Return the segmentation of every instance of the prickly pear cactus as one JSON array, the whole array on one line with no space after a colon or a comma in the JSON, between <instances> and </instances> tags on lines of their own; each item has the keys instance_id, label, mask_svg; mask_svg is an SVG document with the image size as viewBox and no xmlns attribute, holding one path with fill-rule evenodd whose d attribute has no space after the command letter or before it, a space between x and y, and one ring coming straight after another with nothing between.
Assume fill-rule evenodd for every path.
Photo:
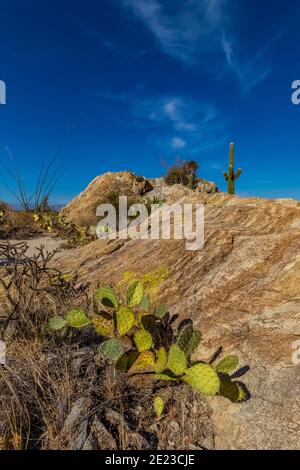
<instances>
[{"instance_id":1,"label":"prickly pear cactus","mask_svg":"<svg viewBox=\"0 0 300 470\"><path fill-rule=\"evenodd\" d=\"M115 336L114 333L114 323L112 318L105 318L104 316L100 315L93 315L92 320L92 322L96 332L102 336L111 338Z\"/></svg>"},{"instance_id":2,"label":"prickly pear cactus","mask_svg":"<svg viewBox=\"0 0 300 470\"><path fill-rule=\"evenodd\" d=\"M154 371L155 367L155 357L153 352L151 351L145 351L141 353L140 353L136 360L133 364L129 371L131 373L146 372L150 372Z\"/></svg>"},{"instance_id":3,"label":"prickly pear cactus","mask_svg":"<svg viewBox=\"0 0 300 470\"><path fill-rule=\"evenodd\" d=\"M164 372L166 373L157 373L153 376L155 380L162 381L174 381L174 382L179 380L177 376L176 378L172 373L168 372Z\"/></svg>"},{"instance_id":4,"label":"prickly pear cactus","mask_svg":"<svg viewBox=\"0 0 300 470\"><path fill-rule=\"evenodd\" d=\"M186 354L182 351L178 345L174 344L170 348L168 355L167 367L171 372L177 376L179 376L183 374L184 373L187 366L187 361Z\"/></svg>"},{"instance_id":5,"label":"prickly pear cactus","mask_svg":"<svg viewBox=\"0 0 300 470\"><path fill-rule=\"evenodd\" d=\"M139 352L147 351L148 350L152 348L153 344L153 340L152 336L148 331L141 329L136 332L134 336L134 342Z\"/></svg>"},{"instance_id":6,"label":"prickly pear cactus","mask_svg":"<svg viewBox=\"0 0 300 470\"><path fill-rule=\"evenodd\" d=\"M114 308L118 308L118 300L114 290L110 287L106 287L104 286L96 290L94 295L95 299L105 306L107 307Z\"/></svg>"},{"instance_id":7,"label":"prickly pear cactus","mask_svg":"<svg viewBox=\"0 0 300 470\"><path fill-rule=\"evenodd\" d=\"M139 305L140 308L147 312L149 309L150 305L150 301L148 296L144 295L140 304Z\"/></svg>"},{"instance_id":8,"label":"prickly pear cactus","mask_svg":"<svg viewBox=\"0 0 300 470\"><path fill-rule=\"evenodd\" d=\"M163 347L161 347L157 352L156 350L157 362L156 360L155 370L157 373L161 373L167 369L168 358L168 354L165 348Z\"/></svg>"},{"instance_id":9,"label":"prickly pear cactus","mask_svg":"<svg viewBox=\"0 0 300 470\"><path fill-rule=\"evenodd\" d=\"M161 396L157 395L158 396L154 397L153 404L154 408L157 418L159 418L162 416L165 406L165 402L163 398Z\"/></svg>"},{"instance_id":10,"label":"prickly pear cactus","mask_svg":"<svg viewBox=\"0 0 300 470\"><path fill-rule=\"evenodd\" d=\"M186 370L186 374L182 379L187 383L194 389L198 391L204 395L210 396L214 396L219 392L220 386L220 380L215 370L208 364L202 363L193 366Z\"/></svg>"},{"instance_id":11,"label":"prickly pear cactus","mask_svg":"<svg viewBox=\"0 0 300 470\"><path fill-rule=\"evenodd\" d=\"M196 350L200 343L202 338L201 332L197 330L194 330L193 325L191 324L187 324L180 331L176 341L179 347L184 351L187 356L191 356L195 350Z\"/></svg>"},{"instance_id":12,"label":"prickly pear cactus","mask_svg":"<svg viewBox=\"0 0 300 470\"><path fill-rule=\"evenodd\" d=\"M219 394L225 398L226 398L235 403L238 403L244 401L246 397L246 395L243 389L239 383L231 381L228 377L228 379L221 380Z\"/></svg>"},{"instance_id":13,"label":"prickly pear cactus","mask_svg":"<svg viewBox=\"0 0 300 470\"><path fill-rule=\"evenodd\" d=\"M66 319L66 323L70 326L74 328L81 328L87 326L91 324L91 320L88 317L83 309L79 308L72 308L67 314Z\"/></svg>"},{"instance_id":14,"label":"prickly pear cactus","mask_svg":"<svg viewBox=\"0 0 300 470\"><path fill-rule=\"evenodd\" d=\"M215 368L218 373L221 373L228 374L235 370L238 366L239 364L239 360L237 356L231 355L224 358L217 364Z\"/></svg>"},{"instance_id":15,"label":"prickly pear cactus","mask_svg":"<svg viewBox=\"0 0 300 470\"><path fill-rule=\"evenodd\" d=\"M126 297L127 299L127 305L130 307L136 307L140 305L144 297L144 291L142 283L139 281L134 281L129 287L127 291Z\"/></svg>"},{"instance_id":16,"label":"prickly pear cactus","mask_svg":"<svg viewBox=\"0 0 300 470\"><path fill-rule=\"evenodd\" d=\"M116 314L116 322L118 334L121 336L123 336L127 334L135 324L135 317L133 312L131 308L122 306L117 309Z\"/></svg>"},{"instance_id":17,"label":"prickly pear cactus","mask_svg":"<svg viewBox=\"0 0 300 470\"><path fill-rule=\"evenodd\" d=\"M160 319L163 319L165 317L169 310L168 306L165 304L160 304L162 305L158 305L155 311L155 316Z\"/></svg>"},{"instance_id":18,"label":"prickly pear cactus","mask_svg":"<svg viewBox=\"0 0 300 470\"><path fill-rule=\"evenodd\" d=\"M54 316L49 320L48 325L49 330L53 331L57 331L61 330L65 327L67 323L65 319L62 317L58 316Z\"/></svg>"},{"instance_id":19,"label":"prickly pear cactus","mask_svg":"<svg viewBox=\"0 0 300 470\"><path fill-rule=\"evenodd\" d=\"M103 358L111 362L115 362L123 355L124 351L123 345L122 344L119 340L115 339L110 339L106 341L105 341L100 345L99 350L99 351Z\"/></svg>"},{"instance_id":20,"label":"prickly pear cactus","mask_svg":"<svg viewBox=\"0 0 300 470\"><path fill-rule=\"evenodd\" d=\"M116 363L115 366L118 371L126 373L128 371L129 365L129 355L127 352L120 357L119 358Z\"/></svg>"}]
</instances>

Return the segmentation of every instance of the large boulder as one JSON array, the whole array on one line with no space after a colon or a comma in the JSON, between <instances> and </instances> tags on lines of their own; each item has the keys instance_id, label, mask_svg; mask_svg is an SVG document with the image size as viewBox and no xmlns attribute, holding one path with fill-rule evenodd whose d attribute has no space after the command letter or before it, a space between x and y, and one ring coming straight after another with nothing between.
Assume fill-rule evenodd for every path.
<instances>
[{"instance_id":1,"label":"large boulder","mask_svg":"<svg viewBox=\"0 0 300 470\"><path fill-rule=\"evenodd\" d=\"M251 370L241 379L251 392L250 400L241 404L233 404L217 397L209 400L215 427L215 444L218 449L299 449L300 435L300 366L292 361L293 344L300 339L300 203L292 200L267 200L255 198L241 198L223 194L202 194L177 187L172 187L166 198L167 202L205 203L205 245L201 251L186 251L185 240L117 240L110 243L104 240L98 240L61 259L63 269L72 270L95 285L100 281L104 284L113 284L121 280L123 272L130 271L146 273L161 267L169 268L169 277L162 287L159 301L168 303L173 313L178 313L180 320L190 315L196 327L202 330L204 338L198 352L199 358L209 359L219 346L223 346L224 354L236 353L240 358L241 366L249 366Z\"/></svg>"},{"instance_id":2,"label":"large boulder","mask_svg":"<svg viewBox=\"0 0 300 470\"><path fill-rule=\"evenodd\" d=\"M82 192L61 210L61 215L65 216L68 221L75 223L81 226L93 225L97 223L96 210L97 206L101 203L110 202L113 195L114 199L117 195L131 197L142 196L152 189L150 182L143 177L140 177L131 172L126 171L124 172L109 172L97 177L88 185L86 189Z\"/></svg>"}]
</instances>

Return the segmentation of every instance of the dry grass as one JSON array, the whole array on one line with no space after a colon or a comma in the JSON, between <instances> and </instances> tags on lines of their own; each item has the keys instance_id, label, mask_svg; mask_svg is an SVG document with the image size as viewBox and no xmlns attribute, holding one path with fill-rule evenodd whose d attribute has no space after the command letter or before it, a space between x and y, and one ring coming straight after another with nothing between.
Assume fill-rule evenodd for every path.
<instances>
[{"instance_id":1,"label":"dry grass","mask_svg":"<svg viewBox=\"0 0 300 470\"><path fill-rule=\"evenodd\" d=\"M48 318L54 314L63 314L72 306L83 306L88 312L91 308L86 286L77 285L74 279L67 279L51 266L52 257L41 249L38 255L32 260L19 261L27 254L20 246L8 248L12 263L2 270L1 275L4 296L6 295L7 314L0 322L2 329L2 338L6 339L7 356L5 365L0 367L0 449L58 449L65 450L86 448L93 449L191 448L190 445L201 445L202 441L213 434L209 417L210 411L204 401L185 386L175 388L167 383L162 389L148 377L128 376L117 371L102 360L97 350L101 339L92 328L76 331L68 329L63 333L49 334L45 328ZM161 421L156 421L152 404L153 396L158 392L164 396L167 403L167 412Z\"/></svg>"}]
</instances>

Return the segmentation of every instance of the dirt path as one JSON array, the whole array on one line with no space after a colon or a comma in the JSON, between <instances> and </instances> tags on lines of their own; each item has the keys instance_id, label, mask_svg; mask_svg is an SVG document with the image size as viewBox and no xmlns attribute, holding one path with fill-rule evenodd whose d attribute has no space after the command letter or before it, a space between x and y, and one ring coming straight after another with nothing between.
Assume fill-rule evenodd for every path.
<instances>
[{"instance_id":1,"label":"dirt path","mask_svg":"<svg viewBox=\"0 0 300 470\"><path fill-rule=\"evenodd\" d=\"M27 256L30 257L37 253L37 249L43 245L48 252L53 252L56 248L62 250L56 254L55 258L62 256L62 254L67 250L60 247L64 241L60 238L45 234L46 235L41 235L35 238L29 239L16 239L4 240L3 243L9 242L11 244L26 242L28 246Z\"/></svg>"}]
</instances>

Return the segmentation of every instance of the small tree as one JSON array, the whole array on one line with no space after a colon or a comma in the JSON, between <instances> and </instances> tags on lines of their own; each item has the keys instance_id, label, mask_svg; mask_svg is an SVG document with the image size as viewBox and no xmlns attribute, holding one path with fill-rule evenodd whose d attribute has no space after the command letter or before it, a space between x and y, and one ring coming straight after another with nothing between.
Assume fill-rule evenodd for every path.
<instances>
[{"instance_id":1,"label":"small tree","mask_svg":"<svg viewBox=\"0 0 300 470\"><path fill-rule=\"evenodd\" d=\"M168 172L164 179L167 185L181 184L192 189L193 189L198 179L197 174L198 166L197 162L192 160L188 161L179 159L171 168L169 168Z\"/></svg>"}]
</instances>

